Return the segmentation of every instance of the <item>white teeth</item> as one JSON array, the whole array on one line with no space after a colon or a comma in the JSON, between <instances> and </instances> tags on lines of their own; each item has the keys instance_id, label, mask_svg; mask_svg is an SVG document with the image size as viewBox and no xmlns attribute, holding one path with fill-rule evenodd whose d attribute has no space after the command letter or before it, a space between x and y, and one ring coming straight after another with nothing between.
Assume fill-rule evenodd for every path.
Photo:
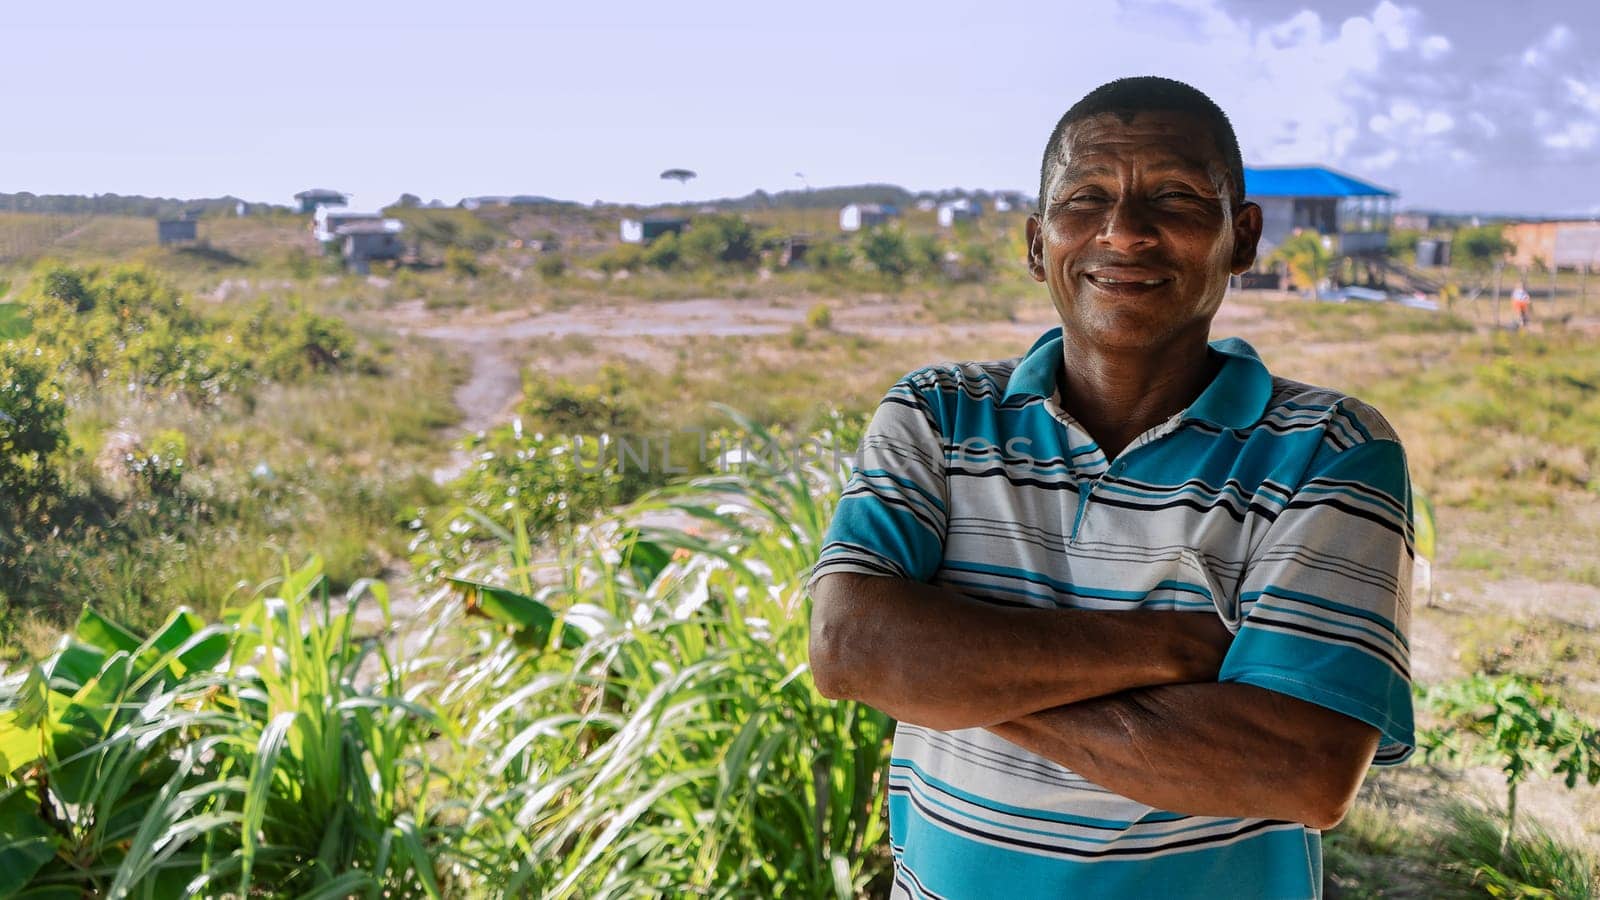
<instances>
[{"instance_id":1,"label":"white teeth","mask_svg":"<svg viewBox=\"0 0 1600 900\"><path fill-rule=\"evenodd\" d=\"M1092 275L1087 276L1096 282L1106 284L1139 284L1147 286L1160 285L1165 279L1128 280L1121 280Z\"/></svg>"}]
</instances>

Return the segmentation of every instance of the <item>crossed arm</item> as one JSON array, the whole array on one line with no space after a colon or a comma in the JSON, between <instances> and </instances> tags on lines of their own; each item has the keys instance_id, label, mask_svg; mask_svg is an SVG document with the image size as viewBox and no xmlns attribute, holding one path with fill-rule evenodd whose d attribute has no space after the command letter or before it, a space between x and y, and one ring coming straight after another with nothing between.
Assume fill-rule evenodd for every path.
<instances>
[{"instance_id":1,"label":"crossed arm","mask_svg":"<svg viewBox=\"0 0 1600 900\"><path fill-rule=\"evenodd\" d=\"M1378 746L1378 730L1339 713L1262 688L1215 681L1231 637L1214 615L1155 611L1109 612L995 607L928 584L887 577L840 573L820 578L813 592L811 663L818 689L827 697L862 701L906 722L941 730L981 727L1071 769L1103 787L1153 807L1196 815L1270 818L1330 829L1345 815Z\"/></svg>"}]
</instances>

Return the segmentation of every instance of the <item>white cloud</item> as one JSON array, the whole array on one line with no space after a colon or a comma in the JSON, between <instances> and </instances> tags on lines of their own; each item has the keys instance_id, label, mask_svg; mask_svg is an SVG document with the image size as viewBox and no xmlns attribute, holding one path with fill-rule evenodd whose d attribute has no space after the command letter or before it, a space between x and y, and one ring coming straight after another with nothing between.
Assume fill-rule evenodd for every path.
<instances>
[{"instance_id":1,"label":"white cloud","mask_svg":"<svg viewBox=\"0 0 1600 900\"><path fill-rule=\"evenodd\" d=\"M1422 59L1429 62L1437 60L1449 53L1452 47L1450 41L1442 35L1430 35L1421 42L1419 48Z\"/></svg>"},{"instance_id":2,"label":"white cloud","mask_svg":"<svg viewBox=\"0 0 1600 900\"><path fill-rule=\"evenodd\" d=\"M1597 140L1600 136L1600 123L1579 121L1570 123L1561 131L1543 136L1544 145L1553 149L1566 151L1575 150L1587 150L1595 146Z\"/></svg>"},{"instance_id":3,"label":"white cloud","mask_svg":"<svg viewBox=\"0 0 1600 900\"><path fill-rule=\"evenodd\" d=\"M1524 50L1521 56L1521 60L1524 66L1531 68L1541 67L1550 61L1553 56L1563 51L1571 43L1573 35L1572 30L1564 24L1558 23L1547 32L1544 37Z\"/></svg>"},{"instance_id":4,"label":"white cloud","mask_svg":"<svg viewBox=\"0 0 1600 900\"><path fill-rule=\"evenodd\" d=\"M1588 84L1583 81L1569 76L1563 79L1571 100L1591 113L1600 114L1600 79L1592 84Z\"/></svg>"},{"instance_id":5,"label":"white cloud","mask_svg":"<svg viewBox=\"0 0 1600 900\"><path fill-rule=\"evenodd\" d=\"M1469 196L1490 203L1504 202L1509 186L1554 161L1573 163L1600 146L1600 70L1586 36L1554 24L1525 46L1511 45L1498 56L1457 52L1456 20L1432 19L1402 0L1374 0L1365 14L1331 19L1306 7L1252 18L1229 11L1225 0L1120 0L1116 21L1122 32L1140 35L1137 46L1086 47L1073 64L1087 69L1136 67L1182 79L1211 92L1233 120L1248 162L1255 164L1321 163L1384 179L1421 203L1438 203L1467 183L1473 185ZM1530 50L1542 63L1528 68L1521 59ZM1560 202L1590 200L1568 191Z\"/></svg>"}]
</instances>

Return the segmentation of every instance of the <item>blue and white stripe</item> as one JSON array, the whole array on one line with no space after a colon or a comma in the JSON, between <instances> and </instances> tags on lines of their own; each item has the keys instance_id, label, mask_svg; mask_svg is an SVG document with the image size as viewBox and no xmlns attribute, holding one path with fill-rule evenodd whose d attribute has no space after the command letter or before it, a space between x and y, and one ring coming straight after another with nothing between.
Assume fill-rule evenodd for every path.
<instances>
[{"instance_id":1,"label":"blue and white stripe","mask_svg":"<svg viewBox=\"0 0 1600 900\"><path fill-rule=\"evenodd\" d=\"M1212 343L1225 360L1216 379L1189 408L1140 436L1114 460L1061 408L1055 374L1063 352L1058 329L1017 360L938 365L913 372L890 389L872 421L812 577L846 571L917 579L1000 605L1054 608L1214 610L1237 632L1219 679L1259 686L1339 711L1380 729L1379 763L1403 761L1414 744L1409 685L1411 497L1404 455L1394 431L1373 408L1343 394L1271 376L1250 347L1238 339ZM1320 893L1321 853L1319 833L1292 823L1190 816L1156 810L1111 792L980 728L944 733L903 723L897 727L889 784L895 897L1121 897L1181 895L1195 897L1312 897Z\"/></svg>"}]
</instances>

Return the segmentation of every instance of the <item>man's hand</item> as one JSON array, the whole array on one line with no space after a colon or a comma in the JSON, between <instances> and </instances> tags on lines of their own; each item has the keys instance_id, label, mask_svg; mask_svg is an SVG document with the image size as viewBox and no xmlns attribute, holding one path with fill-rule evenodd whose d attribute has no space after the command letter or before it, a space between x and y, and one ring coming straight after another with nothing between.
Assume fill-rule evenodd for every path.
<instances>
[{"instance_id":1,"label":"man's hand","mask_svg":"<svg viewBox=\"0 0 1600 900\"><path fill-rule=\"evenodd\" d=\"M1158 809L1194 815L1261 818L1298 822L1320 830L1334 827L1346 814L1379 745L1378 729L1332 710L1252 685L1229 683L1175 685L1139 690L1045 711L991 727L993 733L1070 769L1102 787Z\"/></svg>"},{"instance_id":2,"label":"man's hand","mask_svg":"<svg viewBox=\"0 0 1600 900\"><path fill-rule=\"evenodd\" d=\"M814 680L824 696L864 702L900 720L940 730L989 726L1063 705L1141 687L1214 681L1232 637L1216 614L1161 611L1108 611L1000 607L919 582L887 577L841 573L824 576L814 587L810 654Z\"/></svg>"}]
</instances>

